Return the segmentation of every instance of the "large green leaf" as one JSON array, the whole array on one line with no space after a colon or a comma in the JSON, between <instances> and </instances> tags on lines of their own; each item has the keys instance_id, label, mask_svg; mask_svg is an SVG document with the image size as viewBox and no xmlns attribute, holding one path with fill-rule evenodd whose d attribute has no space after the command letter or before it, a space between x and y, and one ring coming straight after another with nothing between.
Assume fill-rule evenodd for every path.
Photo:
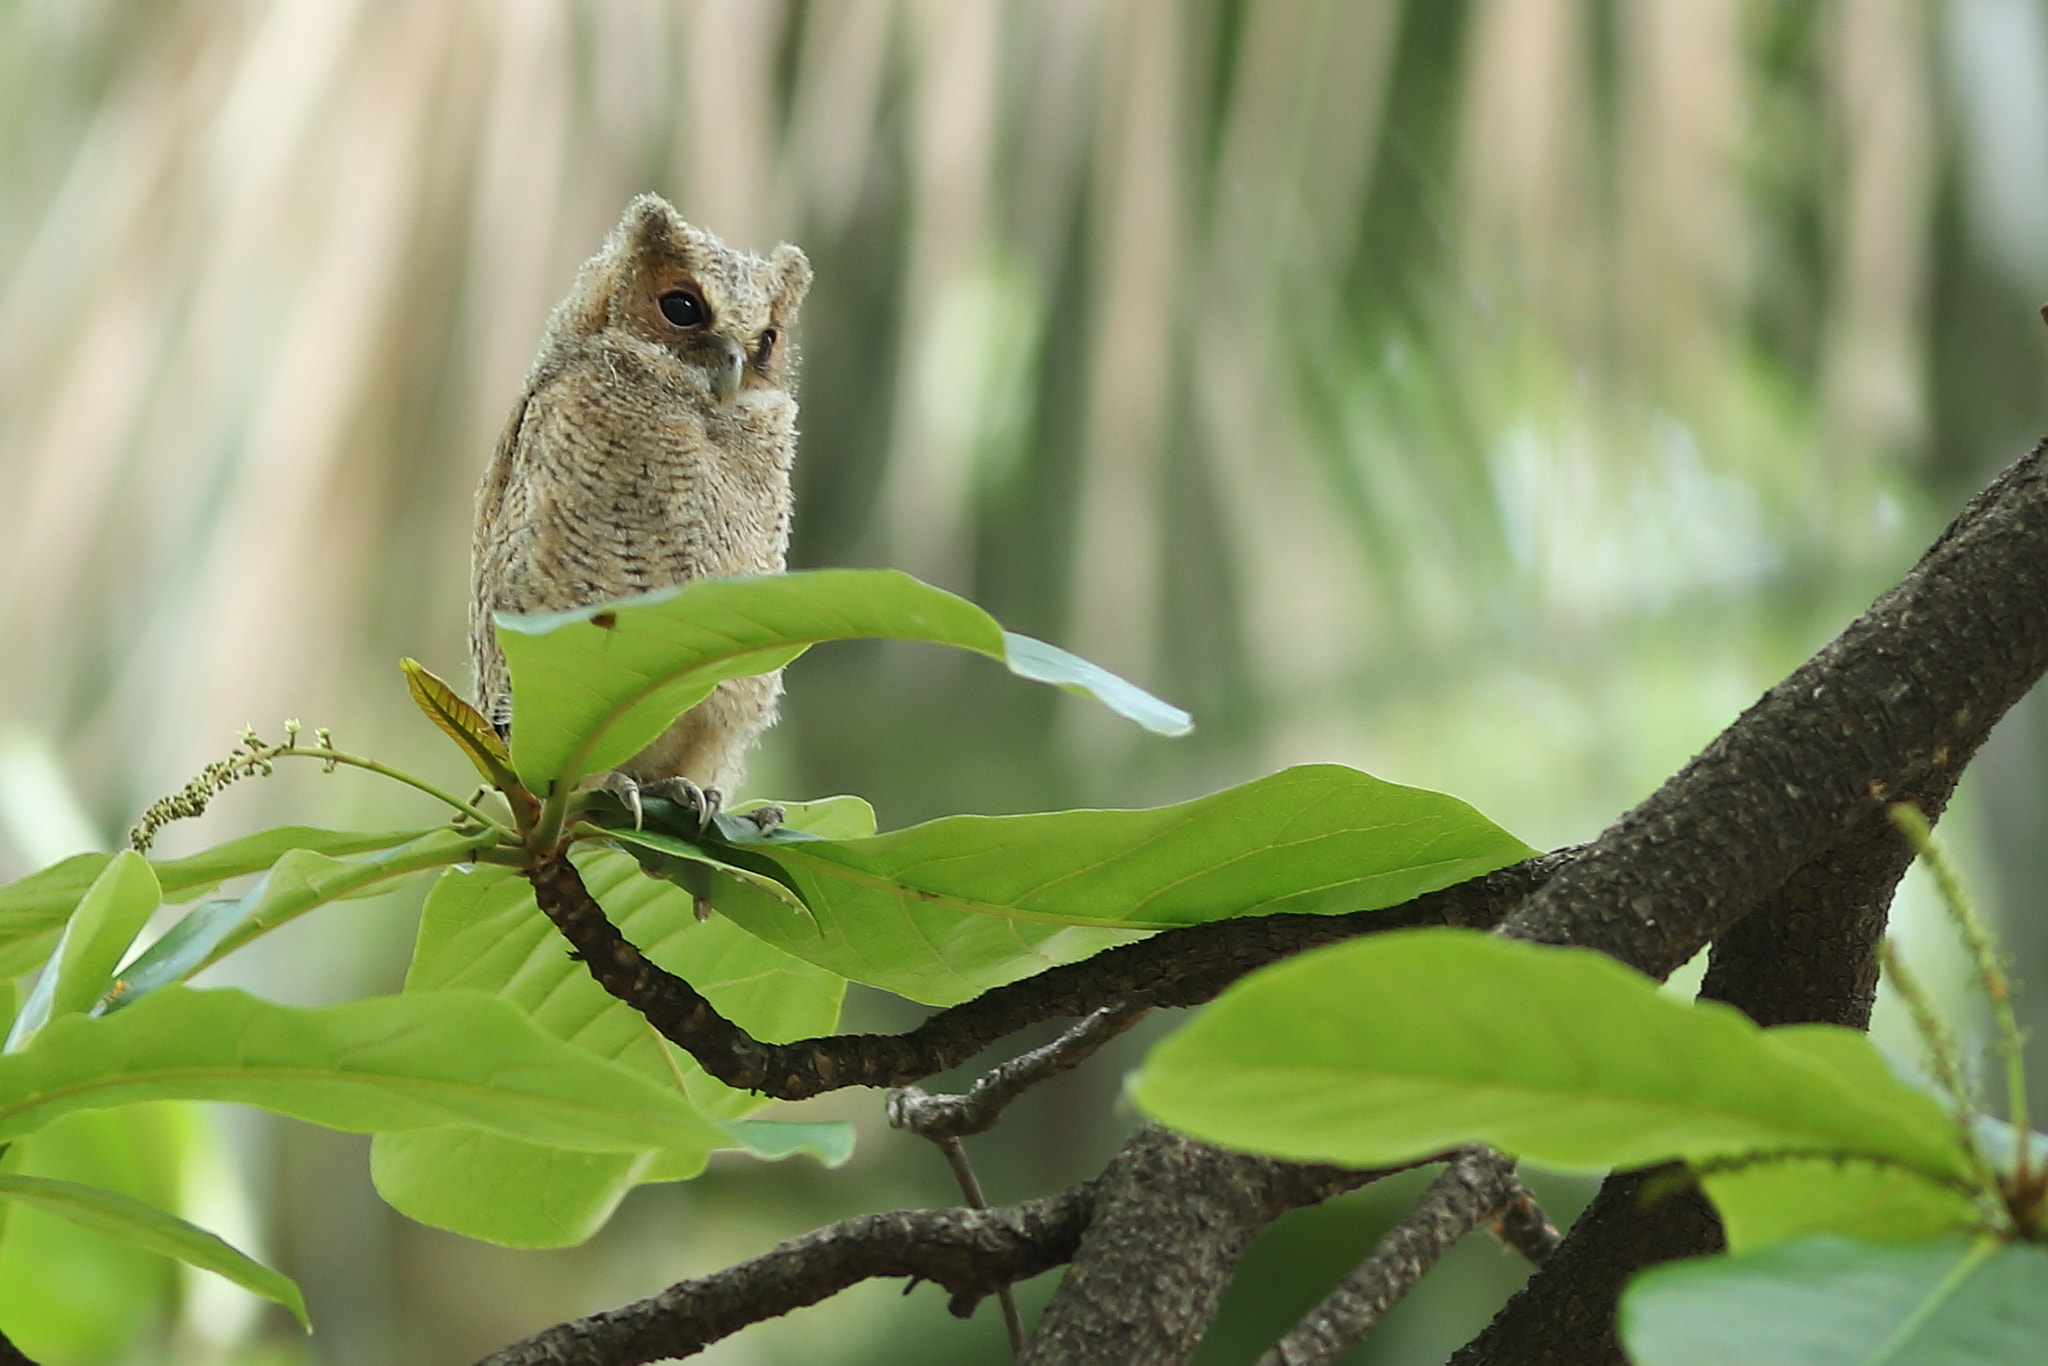
<instances>
[{"instance_id":1,"label":"large green leaf","mask_svg":"<svg viewBox=\"0 0 2048 1366\"><path fill-rule=\"evenodd\" d=\"M369 999L315 1010L281 1006L232 990L201 991L173 985L126 1010L96 1018L73 1014L52 1021L24 1051L0 1058L0 1140L32 1132L63 1113L157 1099L217 1100L251 1104L338 1129L367 1133L466 1124L545 1144L601 1153L722 1142L721 1134L677 1091L551 1037L508 1002L481 992L453 990Z\"/></svg>"},{"instance_id":2,"label":"large green leaf","mask_svg":"<svg viewBox=\"0 0 2048 1366\"><path fill-rule=\"evenodd\" d=\"M1454 797L1390 783L1336 764L1293 768L1186 803L1146 810L1073 811L997 817L956 816L865 839L826 840L780 835L728 847L773 861L801 893L816 921L753 889L719 877L710 884L712 905L766 940L847 977L931 1004L951 1004L1051 966L1084 958L1145 931L1279 912L1336 913L1386 908L1525 858L1534 851Z\"/></svg>"},{"instance_id":3,"label":"large green leaf","mask_svg":"<svg viewBox=\"0 0 2048 1366\"><path fill-rule=\"evenodd\" d=\"M214 1234L123 1193L74 1182L0 1173L0 1199L26 1203L80 1226L208 1270L289 1309L302 1323L310 1327L300 1290L291 1279L256 1262Z\"/></svg>"},{"instance_id":4,"label":"large green leaf","mask_svg":"<svg viewBox=\"0 0 2048 1366\"><path fill-rule=\"evenodd\" d=\"M185 915L122 972L123 993L111 1007L124 1008L166 984L182 980L245 943L324 904L370 893L417 873L465 861L492 839L445 826L428 830L403 843L376 849L352 858L337 858L313 849L287 849L252 887L238 897L204 902Z\"/></svg>"},{"instance_id":5,"label":"large green leaf","mask_svg":"<svg viewBox=\"0 0 2048 1366\"><path fill-rule=\"evenodd\" d=\"M410 842L430 831L344 832L293 826L262 831L183 858L153 863L166 900L175 901L198 895L227 879L267 869L288 850L305 849L335 856L365 853ZM42 961L65 922L113 856L105 853L81 853L0 889L0 978L16 977Z\"/></svg>"},{"instance_id":6,"label":"large green leaf","mask_svg":"<svg viewBox=\"0 0 2048 1366\"><path fill-rule=\"evenodd\" d=\"M773 671L821 641L864 638L917 639L971 650L1003 663L1021 676L1091 694L1116 711L1162 734L1180 734L1190 728L1188 716L1107 672L1041 642L1007 633L978 606L896 571L835 569L755 578L705 580L643 596L563 613L495 618L513 682L513 761L520 778L537 793L617 766L644 747L723 679Z\"/></svg>"},{"instance_id":7,"label":"large green leaf","mask_svg":"<svg viewBox=\"0 0 2048 1366\"><path fill-rule=\"evenodd\" d=\"M7 1035L6 1052L18 1051L53 1017L90 1010L107 994L116 966L161 901L161 891L154 872L140 854L126 851L113 857L85 895L59 937L57 945Z\"/></svg>"},{"instance_id":8,"label":"large green leaf","mask_svg":"<svg viewBox=\"0 0 2048 1366\"><path fill-rule=\"evenodd\" d=\"M1593 951L1534 946L1465 930L1420 930L1377 936L1316 951L1250 975L1153 1052L1133 1085L1139 1106L1171 1126L1228 1147L1371 1168L1479 1141L1556 1166L1590 1168L1781 1150L1868 1155L1893 1160L1939 1180L1964 1180L1969 1168L1947 1118L1935 1101L1895 1079L1864 1037L1841 1029L1828 1045L1814 1046L1823 1026L1802 1027L1779 1039L1728 1006L1673 1000L1647 978Z\"/></svg>"},{"instance_id":9,"label":"large green leaf","mask_svg":"<svg viewBox=\"0 0 2048 1366\"><path fill-rule=\"evenodd\" d=\"M1901 1246L1880 1246L1823 1235L1740 1256L1698 1259L1655 1268L1632 1283L1621 1300L1618 1330L1635 1366L2007 1366L2048 1359L2048 1248L1955 1239Z\"/></svg>"},{"instance_id":10,"label":"large green leaf","mask_svg":"<svg viewBox=\"0 0 2048 1366\"><path fill-rule=\"evenodd\" d=\"M372 1147L372 1171L383 1198L414 1219L490 1241L519 1246L558 1246L581 1242L601 1226L624 1193L639 1181L684 1179L701 1171L712 1147L743 1146L771 1157L806 1147L835 1156L836 1140L807 1126L791 1132L771 1126L731 1130L714 1141L639 1153L579 1153L464 1128L378 1136ZM446 872L425 905L407 990L465 987L493 991L514 1003L548 1033L669 1088L681 1087L701 1112L721 1119L745 1115L768 1103L758 1096L724 1087L654 1032L642 1018L599 988L537 908L526 880L501 868ZM576 857L586 884L624 934L656 963L687 978L722 1012L758 1037L780 1041L826 1033L836 1025L845 982L717 919L698 923L687 892L644 876L632 860L614 851L587 848Z\"/></svg>"}]
</instances>

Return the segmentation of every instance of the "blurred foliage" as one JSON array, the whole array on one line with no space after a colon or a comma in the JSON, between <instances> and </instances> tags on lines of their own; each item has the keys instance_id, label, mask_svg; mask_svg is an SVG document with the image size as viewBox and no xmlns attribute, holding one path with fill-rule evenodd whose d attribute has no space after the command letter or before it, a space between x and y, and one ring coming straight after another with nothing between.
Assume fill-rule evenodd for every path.
<instances>
[{"instance_id":1,"label":"blurred foliage","mask_svg":"<svg viewBox=\"0 0 2048 1366\"><path fill-rule=\"evenodd\" d=\"M403 653L458 678L472 485L552 304L631 193L653 188L738 245L796 241L810 252L796 565L895 564L1194 709L1200 731L1176 744L1125 735L1071 703L911 647L839 646L803 661L751 787L794 796L860 791L891 827L944 812L1173 801L1292 762L1334 760L1459 794L1537 845L1593 835L1890 581L1964 495L2042 430L2048 225L2048 5L2025 0L529 0L419 5L392 0L9 0L0 30L0 875L106 841L250 724L299 716L401 761L434 750L391 665ZM660 1251L656 1192L567 1270L516 1270L379 1214L349 1140L277 1133L249 1146L244 1179L335 1333L324 1360L458 1361L554 1315L629 1297L842 1211L949 1197L926 1152L839 1173L827 1209L734 1177L735 1245ZM2009 905L2048 887L2048 735L2032 703L2003 727L1980 767L1983 853ZM399 905L298 925L253 986L298 1001L394 986L405 940ZM1006 1140L1045 1151L1022 1195L1083 1173L1114 1141L1108 1076L1018 1118ZM188 841L275 820L396 824L362 780L314 777L243 786ZM731 1344L711 1361L860 1360L881 1337L795 1326ZM874 1298L811 1314L820 1323L939 1321L935 1304ZM2013 926L2022 975L2048 960L2048 930ZM474 1275L412 1278L435 1258ZM489 1291L546 1276L546 1296Z\"/></svg>"}]
</instances>

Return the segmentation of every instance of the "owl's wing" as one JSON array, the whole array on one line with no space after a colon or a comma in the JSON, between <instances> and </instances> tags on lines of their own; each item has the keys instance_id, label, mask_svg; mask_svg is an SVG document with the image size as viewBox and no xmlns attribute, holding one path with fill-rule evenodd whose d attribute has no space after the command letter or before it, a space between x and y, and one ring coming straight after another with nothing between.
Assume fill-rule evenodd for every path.
<instances>
[{"instance_id":1,"label":"owl's wing","mask_svg":"<svg viewBox=\"0 0 2048 1366\"><path fill-rule=\"evenodd\" d=\"M520 430L533 393L530 388L523 392L513 406L498 439L492 456L476 494L476 527L478 534L477 550L481 551L486 530L497 528L506 492L511 479Z\"/></svg>"},{"instance_id":2,"label":"owl's wing","mask_svg":"<svg viewBox=\"0 0 2048 1366\"><path fill-rule=\"evenodd\" d=\"M481 709L503 733L509 729L509 696L504 658L496 640L491 617L494 596L503 576L504 529L502 522L505 499L513 476L519 436L532 395L529 387L514 404L477 491L472 554L471 593L468 624L470 653L476 699Z\"/></svg>"}]
</instances>

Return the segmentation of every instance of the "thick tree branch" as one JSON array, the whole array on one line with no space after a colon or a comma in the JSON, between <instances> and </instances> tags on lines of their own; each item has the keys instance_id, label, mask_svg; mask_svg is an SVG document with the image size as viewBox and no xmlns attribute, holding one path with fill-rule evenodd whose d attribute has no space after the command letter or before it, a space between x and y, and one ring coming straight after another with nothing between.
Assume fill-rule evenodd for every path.
<instances>
[{"instance_id":1,"label":"thick tree branch","mask_svg":"<svg viewBox=\"0 0 2048 1366\"><path fill-rule=\"evenodd\" d=\"M1877 954L1894 888L1910 862L1911 851L1876 811L1827 855L1799 869L1766 903L1715 942L1701 996L1734 1004L1765 1025L1819 1022L1865 1029L1877 988ZM1565 1245L1571 1256L1554 1260L1513 1298L1486 1330L1453 1359L1457 1366L1496 1366L1501 1363L1621 1364L1625 1361L1612 1331L1616 1304L1629 1277L1650 1264L1720 1251L1724 1245L1719 1222L1705 1197L1694 1189L1645 1205L1639 1192L1659 1171L1614 1173L1577 1223ZM1948 793L1919 793L1938 812Z\"/></svg>"},{"instance_id":2,"label":"thick tree branch","mask_svg":"<svg viewBox=\"0 0 2048 1366\"><path fill-rule=\"evenodd\" d=\"M0 1332L0 1366L38 1366L35 1362L24 1354L4 1334Z\"/></svg>"},{"instance_id":3,"label":"thick tree branch","mask_svg":"<svg viewBox=\"0 0 2048 1366\"><path fill-rule=\"evenodd\" d=\"M1879 926L1902 864L1896 857L1868 860L1882 803L1906 796L1938 811L1964 764L1998 718L2048 669L2048 472L2039 446L1972 500L1904 581L1730 726L1689 765L1551 878L1504 922L1499 932L1535 940L1595 947L1660 978L1759 909L1797 938L1827 931L1812 917L1831 913L1849 920L1822 955ZM1626 1277L1643 1265L1721 1246L1718 1219L1696 1189L1641 1211L1638 1173L1611 1179L1545 1268L1455 1360L1460 1365L1619 1361L1612 1334L1613 1306ZM1862 996L1867 944L1813 984L1773 968L1752 987L1731 960L1714 984L1737 1004L1771 1012L1849 1010ZM1115 1315L1179 1317L1184 1279L1205 1277L1177 1243L1157 1246L1152 1264L1127 1268L1131 1297L1074 1330L1074 1341L1120 1332ZM1103 1208L1089 1241L1112 1239L1118 1220L1131 1219L1126 1236L1141 1237L1150 1211ZM1092 1268L1085 1244L1067 1278L1070 1285ZM1061 1312L1066 1286L1046 1313Z\"/></svg>"},{"instance_id":4,"label":"thick tree branch","mask_svg":"<svg viewBox=\"0 0 2048 1366\"><path fill-rule=\"evenodd\" d=\"M1368 933L1427 925L1494 926L1530 891L1569 863L1577 851L1566 849L1525 861L1394 908L1332 916L1293 914L1235 919L1170 931L998 988L935 1015L902 1035L840 1035L781 1044L759 1042L717 1012L690 984L648 960L611 923L565 856L530 870L537 902L574 947L595 980L728 1085L792 1101L850 1086L900 1087L960 1064L991 1043L1043 1020L1090 1014L1106 1006L1186 1006L1207 1002L1249 971L1312 947Z\"/></svg>"},{"instance_id":5,"label":"thick tree branch","mask_svg":"<svg viewBox=\"0 0 2048 1366\"><path fill-rule=\"evenodd\" d=\"M1509 919L1500 932L1537 941L1594 947L1661 978L1750 913L1801 867L1833 849L1886 800L1947 787L1995 723L2048 668L2048 465L2039 446L1977 494L1904 580L1799 669L1763 697L1662 788L1626 815Z\"/></svg>"},{"instance_id":6,"label":"thick tree branch","mask_svg":"<svg viewBox=\"0 0 2048 1366\"><path fill-rule=\"evenodd\" d=\"M1000 1210L901 1211L855 1218L791 1239L759 1258L700 1279L679 1283L645 1300L554 1327L485 1358L478 1366L626 1366L691 1355L747 1326L817 1302L866 1279L900 1277L931 1281L951 1292L950 1311L967 1317L981 1297L1069 1260L1092 1214L1094 1195L1091 1182L1054 1197Z\"/></svg>"},{"instance_id":7,"label":"thick tree branch","mask_svg":"<svg viewBox=\"0 0 2048 1366\"><path fill-rule=\"evenodd\" d=\"M1096 1211L1066 1278L1019 1366L1163 1366L1185 1360L1207 1326L1244 1250L1261 1227L1288 1210L1312 1204L1389 1174L1293 1164L1218 1150L1148 1124L1129 1141L1096 1182Z\"/></svg>"},{"instance_id":8,"label":"thick tree branch","mask_svg":"<svg viewBox=\"0 0 2048 1366\"><path fill-rule=\"evenodd\" d=\"M1995 723L2048 668L2048 483L2043 446L2016 463L1968 505L1902 584L1740 719L1663 789L1607 832L1572 871L1576 892L1557 879L1502 928L1546 939L1574 930L1568 895L1583 898L1587 939L1648 971L1668 972L1698 935L1715 940L1701 996L1735 1005L1763 1025L1820 1022L1865 1029L1876 991L1878 950L1893 892L1913 855L1882 815L1886 801L1909 800L1937 819L1967 763ZM1454 1366L1624 1362L1612 1327L1618 1295L1633 1272L1658 1262L1721 1250L1722 1232L1710 1205L1696 1189L1645 1207L1638 1197L1647 1173L1616 1173L1607 1182L1555 1257L1454 1360ZM1737 879L1722 902L1714 889L1755 840L1760 859L1784 861L1788 836L1795 865L1757 902L1743 903L1755 874ZM1828 763L1841 764L1847 781L1827 781Z\"/></svg>"},{"instance_id":9,"label":"thick tree branch","mask_svg":"<svg viewBox=\"0 0 2048 1366\"><path fill-rule=\"evenodd\" d=\"M1369 1255L1258 1362L1258 1366L1325 1366L1347 1353L1446 1251L1468 1232L1502 1212L1522 1192L1514 1174L1514 1161L1489 1148L1474 1148L1456 1156L1401 1221L1380 1240Z\"/></svg>"}]
</instances>

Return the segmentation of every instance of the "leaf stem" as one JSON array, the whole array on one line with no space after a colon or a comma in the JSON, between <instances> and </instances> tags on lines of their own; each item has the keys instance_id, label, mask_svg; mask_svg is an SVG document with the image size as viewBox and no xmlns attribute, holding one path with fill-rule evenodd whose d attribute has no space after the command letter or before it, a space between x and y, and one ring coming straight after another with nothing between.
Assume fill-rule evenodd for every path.
<instances>
[{"instance_id":1,"label":"leaf stem","mask_svg":"<svg viewBox=\"0 0 2048 1366\"><path fill-rule=\"evenodd\" d=\"M1942 899L1972 955L1983 990L1992 1007L1999 1032L1999 1049L2005 1065L2008 1096L2008 1120L2019 1137L2014 1178L2015 1188L2026 1191L2030 1184L2030 1125L2021 1037L2011 1003L2010 983L2003 970L1994 941L1945 848L1935 840L1924 814L1911 803L1896 803L1887 813L1933 876Z\"/></svg>"},{"instance_id":2,"label":"leaf stem","mask_svg":"<svg viewBox=\"0 0 2048 1366\"><path fill-rule=\"evenodd\" d=\"M1988 1199L1995 1209L2007 1209L1996 1172L1977 1139L1975 1124L1977 1112L1963 1077L1959 1046L1949 1023L1942 1017L1926 990L1905 966L1896 942L1888 936L1881 944L1884 975L1908 1007L1936 1081L1950 1102L1962 1146L1977 1180L1980 1199Z\"/></svg>"},{"instance_id":3,"label":"leaf stem","mask_svg":"<svg viewBox=\"0 0 2048 1366\"><path fill-rule=\"evenodd\" d=\"M375 760L325 747L301 748L294 745L280 746L273 757L304 757L322 760L331 766L339 764L378 774L411 787L427 795L495 831L510 842L519 843L517 833L474 805L414 775Z\"/></svg>"}]
</instances>

